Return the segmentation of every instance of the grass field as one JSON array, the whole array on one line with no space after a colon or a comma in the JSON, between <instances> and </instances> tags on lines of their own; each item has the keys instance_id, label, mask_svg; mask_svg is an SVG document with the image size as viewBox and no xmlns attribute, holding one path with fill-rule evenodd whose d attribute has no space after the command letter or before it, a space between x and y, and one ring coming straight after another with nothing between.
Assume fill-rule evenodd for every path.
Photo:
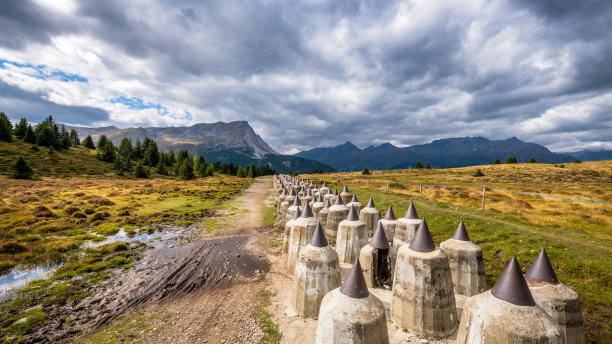
<instances>
[{"instance_id":1,"label":"grass field","mask_svg":"<svg viewBox=\"0 0 612 344\"><path fill-rule=\"evenodd\" d=\"M581 299L588 342L606 342L612 335L612 206L533 197L505 192L487 191L486 211L480 210L483 183L493 188L566 197L612 202L612 161L574 164L566 164L564 168L541 164L494 165L451 169L378 171L367 177L369 181L348 182L349 179L365 179L360 173L344 173L305 175L299 176L321 182L325 179L332 188L347 184L363 204L372 196L377 206L383 213L390 204L398 217L403 216L411 199L415 201L418 213L426 218L437 245L451 237L459 221L463 218L472 239L482 247L488 286L492 286L513 254L516 256L525 272L541 249L545 247L560 280L578 292ZM464 188L444 188L424 187L423 197L419 197L419 186L393 187L386 193L386 184L373 183L373 181L388 181L405 183L459 185ZM472 177L478 168L482 170L484 177ZM575 181L561 183L561 179ZM479 189L466 186L480 185Z\"/></svg>"}]
</instances>

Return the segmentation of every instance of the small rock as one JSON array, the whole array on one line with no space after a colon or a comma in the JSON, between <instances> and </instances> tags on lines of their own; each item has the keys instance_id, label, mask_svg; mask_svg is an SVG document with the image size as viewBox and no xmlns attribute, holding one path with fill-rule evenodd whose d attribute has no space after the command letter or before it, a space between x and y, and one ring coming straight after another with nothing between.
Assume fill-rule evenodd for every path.
<instances>
[{"instance_id":1,"label":"small rock","mask_svg":"<svg viewBox=\"0 0 612 344\"><path fill-rule=\"evenodd\" d=\"M428 344L429 342L429 340L425 339L421 339L420 342L422 344Z\"/></svg>"}]
</instances>

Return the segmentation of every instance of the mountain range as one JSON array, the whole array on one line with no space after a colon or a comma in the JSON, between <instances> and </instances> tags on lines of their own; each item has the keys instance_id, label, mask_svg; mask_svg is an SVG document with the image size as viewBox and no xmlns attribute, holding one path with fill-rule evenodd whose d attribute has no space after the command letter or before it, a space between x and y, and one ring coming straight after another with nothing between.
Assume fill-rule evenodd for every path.
<instances>
[{"instance_id":1,"label":"mountain range","mask_svg":"<svg viewBox=\"0 0 612 344\"><path fill-rule=\"evenodd\" d=\"M67 127L68 130L75 129L81 138L90 135L96 142L103 133L117 146L125 136L133 141L147 137L155 140L160 150L165 151L174 150L175 153L182 149L186 149L191 154L203 156L209 162L217 161L237 164L243 166L253 163L259 166L266 164L271 165L278 173L285 173L291 171L302 173L311 172L316 169L331 172L336 171L329 166L320 162L290 155L282 155L270 147L253 129L247 121L236 121L232 122L200 123L187 127L177 127L119 128L112 126L95 128L81 127Z\"/></svg>"},{"instance_id":2,"label":"mountain range","mask_svg":"<svg viewBox=\"0 0 612 344\"><path fill-rule=\"evenodd\" d=\"M495 159L499 158L503 164L508 156L513 156L520 162L528 162L533 156L538 162L547 163L557 163L572 162L577 159L586 160L598 160L611 159L612 151L601 151L597 152L585 151L572 154L551 152L548 148L534 143L523 142L515 137L503 140L492 140L482 137L461 137L435 140L430 143L400 148L388 143L361 149L357 147L349 141L341 145L333 147L316 148L295 154L296 156L319 161L341 171L355 171L360 170L367 166L370 169L398 169L413 166L419 161L424 165L428 163L432 166L447 167L445 166L457 167L486 164L492 164Z\"/></svg>"}]
</instances>

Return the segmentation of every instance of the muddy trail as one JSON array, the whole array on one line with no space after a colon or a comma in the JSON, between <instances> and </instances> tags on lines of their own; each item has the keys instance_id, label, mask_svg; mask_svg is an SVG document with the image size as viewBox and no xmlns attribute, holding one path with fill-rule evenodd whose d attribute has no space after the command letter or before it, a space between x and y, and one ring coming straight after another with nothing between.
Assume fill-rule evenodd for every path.
<instances>
[{"instance_id":1,"label":"muddy trail","mask_svg":"<svg viewBox=\"0 0 612 344\"><path fill-rule=\"evenodd\" d=\"M271 268L264 252L258 252L253 249L253 235L260 233L262 223L260 206L271 185L269 180L259 180L234 203L240 208L248 210L248 214L243 214L233 221L231 229L226 233L230 236L195 241L183 246L160 248L146 250L132 268L124 271L116 271L114 276L96 286L89 296L79 301L70 302L62 306L51 309L49 313L49 321L34 332L28 334L22 338L22 343L51 343L69 341L77 337L93 333L100 327L108 324L121 315L128 314L137 310L162 304L184 303L187 299L190 306L198 302L191 299L196 295L213 294L220 290L229 290L246 283L254 283L264 278L266 273ZM73 319L70 323L65 323L67 318ZM183 307L178 313L189 307Z\"/></svg>"}]
</instances>

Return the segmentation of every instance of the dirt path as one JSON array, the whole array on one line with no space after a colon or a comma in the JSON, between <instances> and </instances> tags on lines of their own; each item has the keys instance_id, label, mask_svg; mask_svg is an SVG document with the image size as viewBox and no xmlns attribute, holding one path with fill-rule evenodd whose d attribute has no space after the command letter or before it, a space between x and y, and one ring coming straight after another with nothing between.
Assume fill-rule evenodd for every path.
<instances>
[{"instance_id":1,"label":"dirt path","mask_svg":"<svg viewBox=\"0 0 612 344\"><path fill-rule=\"evenodd\" d=\"M225 206L229 214L223 220L222 235L210 239L210 234L202 234L201 239L180 247L170 249L148 250L138 264L121 276L115 279L91 300L84 302L75 321L83 322L82 331L86 333L74 341L85 343L112 343L131 342L154 343L257 343L262 335L252 316L255 296L263 289L263 279L269 268L267 257L268 236L263 219L264 202L272 190L271 178L261 178L255 180L251 187ZM47 341L53 342L62 337L61 331L56 331L58 336ZM98 329L101 325L105 325L92 336L88 328Z\"/></svg>"}]
</instances>

